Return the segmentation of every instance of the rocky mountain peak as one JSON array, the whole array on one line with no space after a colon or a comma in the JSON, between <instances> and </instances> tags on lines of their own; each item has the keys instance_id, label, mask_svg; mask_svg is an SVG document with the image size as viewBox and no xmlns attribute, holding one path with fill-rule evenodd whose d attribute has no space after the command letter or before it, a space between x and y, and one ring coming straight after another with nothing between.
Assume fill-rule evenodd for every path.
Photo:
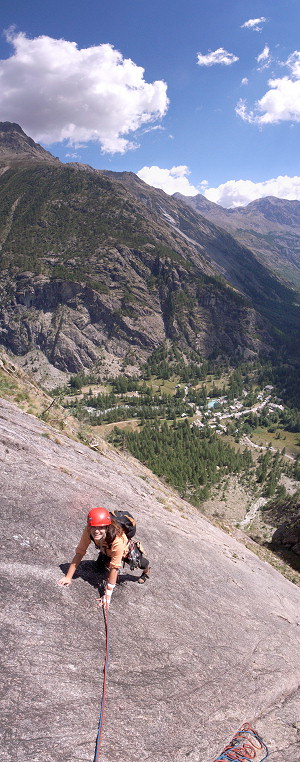
<instances>
[{"instance_id":1,"label":"rocky mountain peak","mask_svg":"<svg viewBox=\"0 0 300 762\"><path fill-rule=\"evenodd\" d=\"M17 123L5 122L0 122L0 163L7 163L18 162L29 159L32 160L45 161L53 163L59 163L59 161L50 153L44 149L31 138L27 136L21 127Z\"/></svg>"},{"instance_id":2,"label":"rocky mountain peak","mask_svg":"<svg viewBox=\"0 0 300 762\"><path fill-rule=\"evenodd\" d=\"M178 192L172 195L176 199L189 205L197 211L201 213L207 211L222 209L223 211L223 207L209 200L202 194L198 194L194 196L186 196Z\"/></svg>"},{"instance_id":3,"label":"rocky mountain peak","mask_svg":"<svg viewBox=\"0 0 300 762\"><path fill-rule=\"evenodd\" d=\"M293 226L294 225L300 226L300 201L296 200L281 199L273 196L268 196L251 202L247 205L246 210L249 213L261 213L267 220L276 222L277 224Z\"/></svg>"}]
</instances>

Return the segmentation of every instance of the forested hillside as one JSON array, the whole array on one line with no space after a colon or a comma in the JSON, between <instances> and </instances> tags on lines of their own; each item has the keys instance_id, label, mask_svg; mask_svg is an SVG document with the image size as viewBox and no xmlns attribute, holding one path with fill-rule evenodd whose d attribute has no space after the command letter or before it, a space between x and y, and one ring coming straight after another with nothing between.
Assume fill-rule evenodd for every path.
<instances>
[{"instance_id":1,"label":"forested hillside","mask_svg":"<svg viewBox=\"0 0 300 762\"><path fill-rule=\"evenodd\" d=\"M294 347L298 328L299 310L296 296L262 266L251 252L234 239L182 203L148 186L131 174L115 174L94 170L84 165L62 165L40 149L14 124L3 131L0 186L1 240L1 343L17 355L25 355L36 349L41 350L51 364L66 372L77 372L103 362L116 360L120 367L127 357L135 367L167 339L172 339L184 351L195 351L204 358L229 359L234 363L242 359L268 353L275 347L290 342ZM14 139L17 145L15 157L13 153Z\"/></svg>"}]
</instances>

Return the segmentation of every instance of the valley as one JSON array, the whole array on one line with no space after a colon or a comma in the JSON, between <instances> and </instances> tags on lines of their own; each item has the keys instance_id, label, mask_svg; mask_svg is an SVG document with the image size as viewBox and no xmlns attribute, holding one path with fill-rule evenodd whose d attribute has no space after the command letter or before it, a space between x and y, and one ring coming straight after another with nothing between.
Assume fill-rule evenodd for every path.
<instances>
[{"instance_id":1,"label":"valley","mask_svg":"<svg viewBox=\"0 0 300 762\"><path fill-rule=\"evenodd\" d=\"M221 2L37 2L5 2L2 9L0 120L0 556L1 685L0 762L251 762L300 762L300 175L298 168L300 113L300 4Z\"/></svg>"},{"instance_id":2,"label":"valley","mask_svg":"<svg viewBox=\"0 0 300 762\"><path fill-rule=\"evenodd\" d=\"M300 584L300 564L296 552L272 547L272 538L281 520L297 521L300 483L299 472L300 448L299 433L290 430L298 427L288 406L279 401L274 386L265 383L263 369L254 369L252 364L238 370L216 371L191 364L191 375L203 375L202 380L186 381L187 365L176 362L177 374L172 374L172 363L168 363L166 350L161 350L142 368L140 377L119 376L109 381L92 376L72 376L68 385L54 389L52 395L46 394L5 356L0 375L1 394L54 426L57 430L87 444L95 451L106 452L113 446L126 458L133 456L160 478L167 487L196 507L205 516L244 543L251 542L251 548L296 584ZM12 368L14 384L6 372ZM162 373L164 377L150 373L152 369ZM43 403L35 406L40 395ZM260 386L256 383L260 376L262 380ZM21 392L26 380L26 391Z\"/></svg>"},{"instance_id":3,"label":"valley","mask_svg":"<svg viewBox=\"0 0 300 762\"><path fill-rule=\"evenodd\" d=\"M284 507L292 497L297 506L299 483L299 333L300 299L295 278L284 280L283 269L298 266L299 203L268 199L238 210L225 210L198 197L192 200L151 188L130 172L115 173L75 163L62 164L28 137L18 125L0 122L0 263L0 345L6 356L0 380L3 396L20 404L24 409L96 448L116 447L126 456L134 456L211 520L227 521L236 530L251 505L262 499ZM262 511L255 511L255 538L263 542L264 532L270 541L280 515L265 528ZM294 253L290 255L276 243L286 233ZM262 235L272 249L269 259L256 243ZM234 509L235 496L240 508ZM262 529L256 528L260 516ZM7 375L8 366L16 369Z\"/></svg>"}]
</instances>

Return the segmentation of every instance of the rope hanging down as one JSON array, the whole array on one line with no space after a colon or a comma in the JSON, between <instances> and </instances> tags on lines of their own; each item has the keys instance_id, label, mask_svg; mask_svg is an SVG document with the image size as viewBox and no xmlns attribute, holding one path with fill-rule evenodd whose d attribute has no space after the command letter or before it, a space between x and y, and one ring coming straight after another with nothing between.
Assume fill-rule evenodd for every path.
<instances>
[{"instance_id":1,"label":"rope hanging down","mask_svg":"<svg viewBox=\"0 0 300 762\"><path fill-rule=\"evenodd\" d=\"M103 614L105 626L106 645L105 648L105 658L103 670L103 681L102 696L100 708L100 713L97 734L94 758L94 762L99 762L100 756L100 751L102 739L102 734L104 723L105 708L106 696L107 678L109 661L109 639L108 606L103 606Z\"/></svg>"},{"instance_id":2,"label":"rope hanging down","mask_svg":"<svg viewBox=\"0 0 300 762\"><path fill-rule=\"evenodd\" d=\"M254 760L257 762L263 762L268 758L269 754L267 746L258 735L256 731L247 723L244 723L237 732L229 744L225 748L221 754L213 762L225 762L234 760L238 760L240 762L246 762Z\"/></svg>"},{"instance_id":3,"label":"rope hanging down","mask_svg":"<svg viewBox=\"0 0 300 762\"><path fill-rule=\"evenodd\" d=\"M213 762L232 762L235 760L238 762L251 762L254 760L257 762L265 762L269 755L268 749L266 745L254 729L248 723L244 723L234 736L231 741ZM101 703L94 758L94 762L99 762L105 711L107 680L110 647L109 644L109 629L108 614L109 608L107 605L103 607L103 614L105 626L106 645L105 648L105 658L103 670L103 683Z\"/></svg>"}]
</instances>

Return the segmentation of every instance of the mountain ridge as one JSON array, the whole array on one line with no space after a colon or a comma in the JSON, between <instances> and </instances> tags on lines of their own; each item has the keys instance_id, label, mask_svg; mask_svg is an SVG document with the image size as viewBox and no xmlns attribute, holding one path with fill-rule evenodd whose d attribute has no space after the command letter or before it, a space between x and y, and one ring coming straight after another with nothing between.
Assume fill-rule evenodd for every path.
<instances>
[{"instance_id":1,"label":"mountain ridge","mask_svg":"<svg viewBox=\"0 0 300 762\"><path fill-rule=\"evenodd\" d=\"M300 201L296 200L279 199L275 197L265 197L254 201L245 206L228 209L209 201L200 194L193 197L188 197L177 193L173 195L190 206L203 216L233 234L235 238L254 251L260 262L265 265L285 282L289 283L294 288L300 289Z\"/></svg>"},{"instance_id":2,"label":"mountain ridge","mask_svg":"<svg viewBox=\"0 0 300 762\"><path fill-rule=\"evenodd\" d=\"M36 348L43 351L52 364L66 372L75 372L103 361L103 354L118 358L119 364L130 355L135 355L133 364L144 359L166 339L177 342L183 351L195 350L205 357L229 357L234 361L263 352L268 353L281 334L294 335L298 325L296 295L271 274L255 257L251 251L238 243L233 237L184 204L147 185L132 173L112 173L75 164L61 164L58 160L48 161L48 154L41 149L41 160L37 160L35 144L12 125L11 134L26 144L29 153L24 161L12 162L0 176L0 209L2 224L0 229L1 281L1 343L16 354L26 354Z\"/></svg>"},{"instance_id":3,"label":"mountain ridge","mask_svg":"<svg viewBox=\"0 0 300 762\"><path fill-rule=\"evenodd\" d=\"M9 165L29 161L43 161L60 165L60 161L34 141L34 140L25 134L19 124L7 122L0 122L0 165L5 164Z\"/></svg>"}]
</instances>

